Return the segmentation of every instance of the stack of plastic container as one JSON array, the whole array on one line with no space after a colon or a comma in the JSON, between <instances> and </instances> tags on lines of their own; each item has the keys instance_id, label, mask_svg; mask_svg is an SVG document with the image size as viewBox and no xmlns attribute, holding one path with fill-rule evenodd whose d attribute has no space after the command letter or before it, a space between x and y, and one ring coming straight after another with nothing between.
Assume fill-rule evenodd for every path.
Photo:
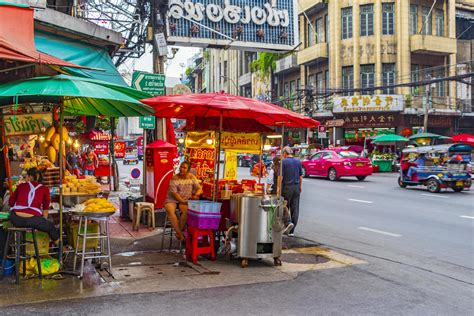
<instances>
[{"instance_id":1,"label":"stack of plastic container","mask_svg":"<svg viewBox=\"0 0 474 316\"><path fill-rule=\"evenodd\" d=\"M188 209L187 224L194 227L201 229L218 229L221 216L220 211L221 207L221 203L202 200L189 200L188 203Z\"/></svg>"}]
</instances>

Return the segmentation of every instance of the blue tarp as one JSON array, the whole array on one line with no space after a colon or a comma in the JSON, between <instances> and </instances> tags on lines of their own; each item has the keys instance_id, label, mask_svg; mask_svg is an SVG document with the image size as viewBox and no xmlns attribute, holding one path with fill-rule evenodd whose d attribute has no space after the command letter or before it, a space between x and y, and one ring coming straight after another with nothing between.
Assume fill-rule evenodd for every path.
<instances>
[{"instance_id":1,"label":"blue tarp","mask_svg":"<svg viewBox=\"0 0 474 316\"><path fill-rule=\"evenodd\" d=\"M120 75L107 51L101 47L88 44L61 36L35 30L35 45L37 50L44 53L78 65L102 70L90 70L67 68L63 68L68 74L96 79L126 86L128 86Z\"/></svg>"}]
</instances>

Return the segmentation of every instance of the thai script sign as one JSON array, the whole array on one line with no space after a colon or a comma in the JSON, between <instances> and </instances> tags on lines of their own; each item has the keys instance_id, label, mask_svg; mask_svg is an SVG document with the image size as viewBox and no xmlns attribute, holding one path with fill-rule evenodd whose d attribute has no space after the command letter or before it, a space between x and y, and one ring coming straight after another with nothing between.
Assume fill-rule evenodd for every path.
<instances>
[{"instance_id":1,"label":"thai script sign","mask_svg":"<svg viewBox=\"0 0 474 316\"><path fill-rule=\"evenodd\" d=\"M185 159L191 163L191 170L199 180L203 180L207 178L212 174L214 170L215 150L210 148L186 148Z\"/></svg>"},{"instance_id":2,"label":"thai script sign","mask_svg":"<svg viewBox=\"0 0 474 316\"><path fill-rule=\"evenodd\" d=\"M44 114L33 114L11 115L7 115L4 117L5 135L8 136L36 134L44 132L46 129L52 125L52 113L46 113Z\"/></svg>"},{"instance_id":3,"label":"thai script sign","mask_svg":"<svg viewBox=\"0 0 474 316\"><path fill-rule=\"evenodd\" d=\"M217 46L228 46L268 50L289 50L297 44L298 36L296 27L298 20L294 0L280 0L276 1L260 0L226 0L222 1L204 0L198 2L187 0L170 0L168 14L168 41L184 45Z\"/></svg>"},{"instance_id":4,"label":"thai script sign","mask_svg":"<svg viewBox=\"0 0 474 316\"><path fill-rule=\"evenodd\" d=\"M237 133L223 132L221 136L221 149L226 149L237 150L245 152L250 151L259 151L261 148L261 137L259 133Z\"/></svg>"},{"instance_id":5,"label":"thai script sign","mask_svg":"<svg viewBox=\"0 0 474 316\"><path fill-rule=\"evenodd\" d=\"M230 180L237 179L237 152L235 151L226 150L225 153L225 162L224 179L228 179Z\"/></svg>"},{"instance_id":6,"label":"thai script sign","mask_svg":"<svg viewBox=\"0 0 474 316\"><path fill-rule=\"evenodd\" d=\"M363 95L359 96L352 96L336 97L334 100L334 106L333 113L350 112L367 112L390 111L403 111L404 105L404 99L403 95Z\"/></svg>"}]
</instances>

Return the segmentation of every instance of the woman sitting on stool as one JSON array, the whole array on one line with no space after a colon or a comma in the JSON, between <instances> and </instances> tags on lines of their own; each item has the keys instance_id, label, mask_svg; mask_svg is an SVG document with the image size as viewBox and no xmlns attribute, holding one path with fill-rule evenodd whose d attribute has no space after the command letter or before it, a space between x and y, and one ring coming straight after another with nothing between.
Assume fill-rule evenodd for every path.
<instances>
[{"instance_id":1,"label":"woman sitting on stool","mask_svg":"<svg viewBox=\"0 0 474 316\"><path fill-rule=\"evenodd\" d=\"M32 168L27 171L26 183L21 183L13 193L9 200L11 211L10 221L15 227L22 228L33 228L49 234L51 240L57 244L60 235L53 223L47 220L50 203L50 194L49 189L41 184L41 174L36 168Z\"/></svg>"},{"instance_id":2,"label":"woman sitting on stool","mask_svg":"<svg viewBox=\"0 0 474 316\"><path fill-rule=\"evenodd\" d=\"M187 220L188 200L197 200L202 193L202 190L198 180L194 175L189 173L190 169L190 163L185 161L180 166L179 173L171 178L166 200L165 201L165 208L169 219L176 233L177 240L183 240L184 238L183 230ZM176 215L176 209L178 206L181 214L179 221Z\"/></svg>"}]
</instances>

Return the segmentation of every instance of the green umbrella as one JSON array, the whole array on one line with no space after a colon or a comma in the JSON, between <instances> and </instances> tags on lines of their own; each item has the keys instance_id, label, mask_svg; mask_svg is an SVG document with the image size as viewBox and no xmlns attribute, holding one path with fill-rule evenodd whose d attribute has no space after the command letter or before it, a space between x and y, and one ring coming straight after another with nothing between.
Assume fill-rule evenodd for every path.
<instances>
[{"instance_id":1,"label":"green umbrella","mask_svg":"<svg viewBox=\"0 0 474 316\"><path fill-rule=\"evenodd\" d=\"M415 134L409 137L409 140L414 140L422 138L434 139L438 139L444 137L441 135L430 133L418 133L420 134Z\"/></svg>"},{"instance_id":2,"label":"green umbrella","mask_svg":"<svg viewBox=\"0 0 474 316\"><path fill-rule=\"evenodd\" d=\"M102 115L108 117L127 117L146 116L154 114L154 109L138 101L138 100L151 97L149 94L138 91L134 89L98 80L64 75L58 75L49 77L38 77L0 85L0 105L6 105L28 103L63 103L64 111L64 115L77 116L97 116Z\"/></svg>"},{"instance_id":3,"label":"green umbrella","mask_svg":"<svg viewBox=\"0 0 474 316\"><path fill-rule=\"evenodd\" d=\"M392 134L385 134L387 135L382 135L375 138L372 142L375 143L381 143L379 144L386 143L403 142L407 142L410 140L406 138L398 135Z\"/></svg>"}]
</instances>

